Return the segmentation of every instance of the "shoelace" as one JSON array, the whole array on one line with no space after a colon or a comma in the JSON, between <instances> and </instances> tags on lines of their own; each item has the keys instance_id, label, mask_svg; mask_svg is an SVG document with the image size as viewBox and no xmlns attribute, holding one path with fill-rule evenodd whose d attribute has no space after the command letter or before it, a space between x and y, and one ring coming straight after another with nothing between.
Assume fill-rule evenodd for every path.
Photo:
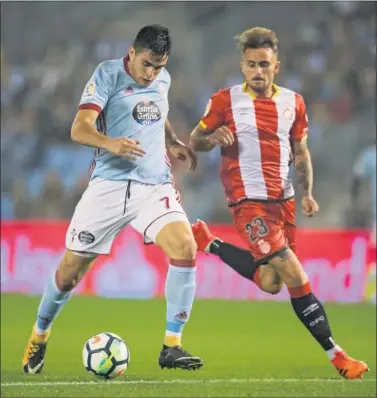
<instances>
[{"instance_id":1,"label":"shoelace","mask_svg":"<svg viewBox=\"0 0 377 398\"><path fill-rule=\"evenodd\" d=\"M32 346L28 356L28 360L34 355L37 353L39 348L40 348L41 344L34 341L31 341L31 344Z\"/></svg>"}]
</instances>

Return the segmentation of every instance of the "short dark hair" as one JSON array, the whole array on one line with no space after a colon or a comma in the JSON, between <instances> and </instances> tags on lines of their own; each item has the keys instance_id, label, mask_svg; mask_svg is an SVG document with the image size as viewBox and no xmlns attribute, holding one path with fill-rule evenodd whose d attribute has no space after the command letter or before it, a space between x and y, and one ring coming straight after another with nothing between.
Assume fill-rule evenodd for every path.
<instances>
[{"instance_id":1,"label":"short dark hair","mask_svg":"<svg viewBox=\"0 0 377 398\"><path fill-rule=\"evenodd\" d=\"M168 28L164 27L160 25L149 25L143 27L138 33L133 43L133 46L137 52L148 50L154 55L160 56L169 55L171 51L172 44L171 39Z\"/></svg>"},{"instance_id":2,"label":"short dark hair","mask_svg":"<svg viewBox=\"0 0 377 398\"><path fill-rule=\"evenodd\" d=\"M253 27L255 28L248 29L236 36L235 39L238 46L239 51L243 53L248 49L271 48L276 54L278 51L278 40L277 36L275 32L266 28L260 27Z\"/></svg>"}]
</instances>

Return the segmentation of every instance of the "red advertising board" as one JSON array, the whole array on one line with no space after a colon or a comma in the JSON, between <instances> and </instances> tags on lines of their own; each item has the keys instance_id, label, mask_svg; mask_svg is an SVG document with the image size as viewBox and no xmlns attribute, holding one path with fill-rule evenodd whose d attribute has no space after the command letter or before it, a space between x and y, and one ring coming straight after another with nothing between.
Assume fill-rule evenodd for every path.
<instances>
[{"instance_id":1,"label":"red advertising board","mask_svg":"<svg viewBox=\"0 0 377 398\"><path fill-rule=\"evenodd\" d=\"M376 252L370 245L369 232L362 230L311 230L303 229L298 231L297 242L297 253L310 279L315 294L323 301L358 302L365 298L375 302L375 274ZM140 298L149 298L163 295L168 260L159 248L153 245L144 246L140 236L131 228L127 228L116 238L111 255L100 257L74 293L81 294L89 294L107 297ZM1 224L1 292L19 292L27 294L40 294L48 276L57 266L64 252L65 233L68 225L66 222L38 222L9 222ZM288 295L286 289L274 296L261 292L254 284L238 275L215 256L199 253L197 260L197 298L204 298L275 300L288 300ZM231 225L211 225L213 232L223 239L235 244L244 246Z\"/></svg>"}]
</instances>

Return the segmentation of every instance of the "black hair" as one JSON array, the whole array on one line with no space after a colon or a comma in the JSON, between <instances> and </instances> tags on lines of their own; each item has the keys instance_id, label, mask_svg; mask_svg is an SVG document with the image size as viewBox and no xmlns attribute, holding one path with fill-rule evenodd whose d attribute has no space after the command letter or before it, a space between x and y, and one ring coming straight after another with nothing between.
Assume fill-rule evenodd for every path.
<instances>
[{"instance_id":1,"label":"black hair","mask_svg":"<svg viewBox=\"0 0 377 398\"><path fill-rule=\"evenodd\" d=\"M142 28L138 33L133 43L133 46L137 52L146 50L150 51L154 55L161 56L169 55L171 51L172 44L171 39L168 28L164 27L160 25L147 25Z\"/></svg>"}]
</instances>

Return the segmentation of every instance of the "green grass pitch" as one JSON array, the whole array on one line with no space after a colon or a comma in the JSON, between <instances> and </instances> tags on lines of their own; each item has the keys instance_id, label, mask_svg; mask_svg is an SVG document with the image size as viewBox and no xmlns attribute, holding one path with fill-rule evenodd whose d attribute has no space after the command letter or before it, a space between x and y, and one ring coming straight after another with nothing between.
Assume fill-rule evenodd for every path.
<instances>
[{"instance_id":1,"label":"green grass pitch","mask_svg":"<svg viewBox=\"0 0 377 398\"><path fill-rule=\"evenodd\" d=\"M192 317L184 332L183 346L188 350L203 357L205 364L200 371L192 372L160 370L157 361L164 332L165 304L163 299L153 300L121 300L86 297L73 297L55 323L49 344L44 371L39 375L23 375L21 368L22 355L34 321L39 298L2 294L1 299L1 397L174 397L376 397L376 307L368 304L352 305L340 305L332 304L326 306L335 338L352 356L365 360L369 365L370 371L363 380L350 381L342 379L329 363L324 353L296 318L288 303L202 300L195 303ZM86 340L96 333L105 331L113 332L123 337L130 347L131 359L129 368L125 375L115 381L104 381L96 379L84 370L81 359L81 351Z\"/></svg>"}]
</instances>

